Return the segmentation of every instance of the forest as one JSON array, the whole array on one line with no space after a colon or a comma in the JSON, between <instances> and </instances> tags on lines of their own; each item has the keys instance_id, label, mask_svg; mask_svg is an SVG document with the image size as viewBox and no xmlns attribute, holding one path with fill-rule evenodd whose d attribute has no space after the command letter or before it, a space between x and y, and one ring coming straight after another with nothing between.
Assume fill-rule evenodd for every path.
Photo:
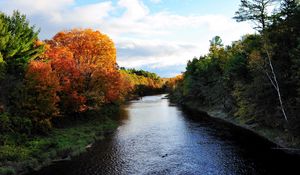
<instances>
[{"instance_id":1,"label":"forest","mask_svg":"<svg viewBox=\"0 0 300 175\"><path fill-rule=\"evenodd\" d=\"M259 134L284 149L299 150L300 144L300 44L300 3L295 0L281 0L278 7L272 4L277 0L241 0L239 8L233 17L237 22L251 22L256 33L246 35L226 46L219 35L214 37L209 41L209 50L207 54L191 59L182 74L172 78L163 78L155 73L133 68L120 67L117 63L117 51L113 40L101 31L89 28L77 28L60 31L50 39L43 40L39 38L40 29L30 23L26 16L17 10L10 15L0 12L0 174L17 174L31 172L58 160L68 160L86 151L90 145L116 130L118 124L114 119L122 112L121 106L132 100L149 95L168 93L169 101L164 97L147 102L140 101L141 108L148 114L146 107L157 104L162 104L160 109L165 116L165 123L169 117L186 117L171 104L177 104L185 109L206 112L213 117L218 117ZM166 142L169 138L173 127L178 130L176 123L161 124L153 122L157 126L150 128L143 141L154 135L152 131L167 131L154 136ZM164 152L152 159L166 160L173 154ZM201 143L197 141L196 145L203 144L213 146L215 139L211 142L205 141ZM182 128L189 132L184 126L191 126L183 122ZM195 133L184 133L184 138ZM136 112L140 108L130 108ZM179 119L180 122L192 121ZM275 9L270 14L270 7ZM165 104L158 100L166 100ZM120 159L122 166L125 161ZM152 150L159 150L155 146ZM146 128L150 125L141 125ZM128 144L136 144L132 141ZM171 148L175 145L165 147Z\"/></svg>"},{"instance_id":2,"label":"forest","mask_svg":"<svg viewBox=\"0 0 300 175\"><path fill-rule=\"evenodd\" d=\"M210 48L208 54L193 59L187 63L186 70L183 75L171 79L167 85L170 92L170 98L174 101L190 108L194 108L206 111L211 108L225 114L228 119L238 124L245 125L281 145L285 147L299 147L300 123L299 112L300 114L300 89L299 78L300 64L299 60L300 56L300 7L298 2L289 0L281 1L280 7L273 13L268 15L267 11L272 2L267 0L259 1L250 1L242 0L240 6L234 17L239 22L246 21L250 21L255 24L256 34L247 35L229 45L224 46L221 37L217 36L210 40Z\"/></svg>"},{"instance_id":3,"label":"forest","mask_svg":"<svg viewBox=\"0 0 300 175\"><path fill-rule=\"evenodd\" d=\"M95 121L98 125L88 126L91 135L106 127L115 126L107 116L116 113L118 106L127 100L137 98L142 95L162 92L162 80L156 74L141 70L119 68L116 62L116 49L114 43L107 35L92 29L74 29L57 33L51 40L40 41L38 37L39 31L30 24L25 15L17 11L10 16L0 13L0 158L1 162L0 167L12 167L14 169L0 168L1 173L14 172L19 169L31 169L53 158L65 156L68 152L72 152L72 146L88 144L91 140L81 143L75 142L76 137L70 139L69 134L82 134L80 128L77 132L70 129L62 132L56 128L66 128L70 125L76 125L80 120ZM75 152L83 148L73 148ZM87 135L81 139L90 139Z\"/></svg>"}]
</instances>

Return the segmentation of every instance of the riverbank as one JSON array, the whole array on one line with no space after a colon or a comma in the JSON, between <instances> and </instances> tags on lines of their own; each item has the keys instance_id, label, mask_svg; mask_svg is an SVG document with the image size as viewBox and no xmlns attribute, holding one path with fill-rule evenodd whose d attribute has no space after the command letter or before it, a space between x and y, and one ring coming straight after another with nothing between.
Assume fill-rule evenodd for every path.
<instances>
[{"instance_id":1,"label":"riverbank","mask_svg":"<svg viewBox=\"0 0 300 175\"><path fill-rule=\"evenodd\" d=\"M0 171L0 175L19 174L23 174L28 173L34 170L38 170L42 167L50 164L54 161L65 159L69 159L72 157L84 152L96 141L104 139L105 135L113 131L117 126L117 124L110 115L114 115L115 113L105 111L100 113L94 113L89 115L100 115L96 117L88 117L88 119L82 119L74 121L67 126L60 128L55 128L46 136L36 136L24 139L23 145L16 145L12 144L3 146L0 147L0 160L1 158Z\"/></svg>"},{"instance_id":2,"label":"riverbank","mask_svg":"<svg viewBox=\"0 0 300 175\"><path fill-rule=\"evenodd\" d=\"M209 116L215 118L220 119L224 121L232 124L239 127L249 130L254 133L264 138L265 138L276 145L278 145L272 149L279 149L291 154L296 154L300 155L300 138L296 138L296 137L291 135L287 130L283 130L285 131L279 129L262 126L255 122L251 120L245 120L241 118L236 118L232 117L222 109L223 108L219 106L207 107L203 107L192 102L186 102L185 104L181 104L183 107L189 110L194 111L205 113Z\"/></svg>"}]
</instances>

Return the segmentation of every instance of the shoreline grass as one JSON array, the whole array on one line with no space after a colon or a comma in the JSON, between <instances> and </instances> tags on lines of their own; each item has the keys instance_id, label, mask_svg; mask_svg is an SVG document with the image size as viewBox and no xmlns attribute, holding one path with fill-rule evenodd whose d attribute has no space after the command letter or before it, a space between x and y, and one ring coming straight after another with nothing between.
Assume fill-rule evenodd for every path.
<instances>
[{"instance_id":1,"label":"shoreline grass","mask_svg":"<svg viewBox=\"0 0 300 175\"><path fill-rule=\"evenodd\" d=\"M37 136L30 138L26 139L22 144L18 145L11 144L9 145L0 146L0 175L20 174L24 174L38 169L42 167L51 164L53 160L67 159L73 156L79 155L81 153L86 151L86 146L98 140L104 139L106 133L112 132L117 127L117 123L109 117L104 115L94 119L90 119L82 121L77 121L73 124L67 127L63 128L55 128L46 136Z\"/></svg>"}]
</instances>

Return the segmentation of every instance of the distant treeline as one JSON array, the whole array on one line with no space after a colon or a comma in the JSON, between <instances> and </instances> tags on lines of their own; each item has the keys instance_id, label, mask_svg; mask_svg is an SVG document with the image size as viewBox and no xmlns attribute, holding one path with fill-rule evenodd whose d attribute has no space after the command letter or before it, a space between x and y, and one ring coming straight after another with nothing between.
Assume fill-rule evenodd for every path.
<instances>
[{"instance_id":1,"label":"distant treeline","mask_svg":"<svg viewBox=\"0 0 300 175\"><path fill-rule=\"evenodd\" d=\"M186 104L193 104L200 107L221 107L228 114L238 120L253 126L264 126L268 128L276 128L291 135L290 141L300 136L300 46L300 8L298 2L291 0L282 0L279 8L272 15L268 15L267 8L272 1L263 0L257 1L242 1L240 8L236 13L235 19L242 21L250 20L256 23L257 34L247 35L243 36L241 40L233 42L231 45L224 46L219 36L214 37L210 42L210 48L208 54L192 60L188 62L184 75L171 79L167 85L170 92L171 99L179 103Z\"/></svg>"},{"instance_id":2,"label":"distant treeline","mask_svg":"<svg viewBox=\"0 0 300 175\"><path fill-rule=\"evenodd\" d=\"M165 92L164 83L163 79L160 78L157 74L142 70L137 70L133 68L129 69L126 69L122 67L120 69L121 74L125 76L127 81L130 86L131 93L127 96L130 98L141 97L141 96L157 94Z\"/></svg>"}]
</instances>

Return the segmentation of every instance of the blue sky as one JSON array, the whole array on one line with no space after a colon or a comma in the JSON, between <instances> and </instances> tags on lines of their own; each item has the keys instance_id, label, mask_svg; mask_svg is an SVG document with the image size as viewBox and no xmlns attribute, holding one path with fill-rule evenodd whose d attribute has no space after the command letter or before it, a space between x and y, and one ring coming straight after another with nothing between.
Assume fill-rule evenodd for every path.
<instances>
[{"instance_id":1,"label":"blue sky","mask_svg":"<svg viewBox=\"0 0 300 175\"><path fill-rule=\"evenodd\" d=\"M232 16L234 11L237 9L239 4L240 0L186 0L144 0L143 3L150 9L152 13L154 13L162 11L169 11L178 14L183 15L204 14L220 14L220 13L228 16ZM99 2L105 2L105 0L76 0L75 6L80 6L88 4L91 4ZM112 4L117 4L118 0L114 0L110 2L114 3Z\"/></svg>"},{"instance_id":2,"label":"blue sky","mask_svg":"<svg viewBox=\"0 0 300 175\"><path fill-rule=\"evenodd\" d=\"M229 44L233 41L239 39L242 35L253 32L250 24L246 23L236 23L232 18L241 0L131 0L37 0L0 0L0 11L10 14L16 9L26 14L31 23L41 28L40 39L48 39L54 36L58 31L74 28L92 28L108 35L112 38L116 45L117 49L117 61L120 66L139 68L155 72L164 77L170 77L179 74L183 71L188 60L207 53L210 39L217 35L221 36L225 44Z\"/></svg>"}]
</instances>

